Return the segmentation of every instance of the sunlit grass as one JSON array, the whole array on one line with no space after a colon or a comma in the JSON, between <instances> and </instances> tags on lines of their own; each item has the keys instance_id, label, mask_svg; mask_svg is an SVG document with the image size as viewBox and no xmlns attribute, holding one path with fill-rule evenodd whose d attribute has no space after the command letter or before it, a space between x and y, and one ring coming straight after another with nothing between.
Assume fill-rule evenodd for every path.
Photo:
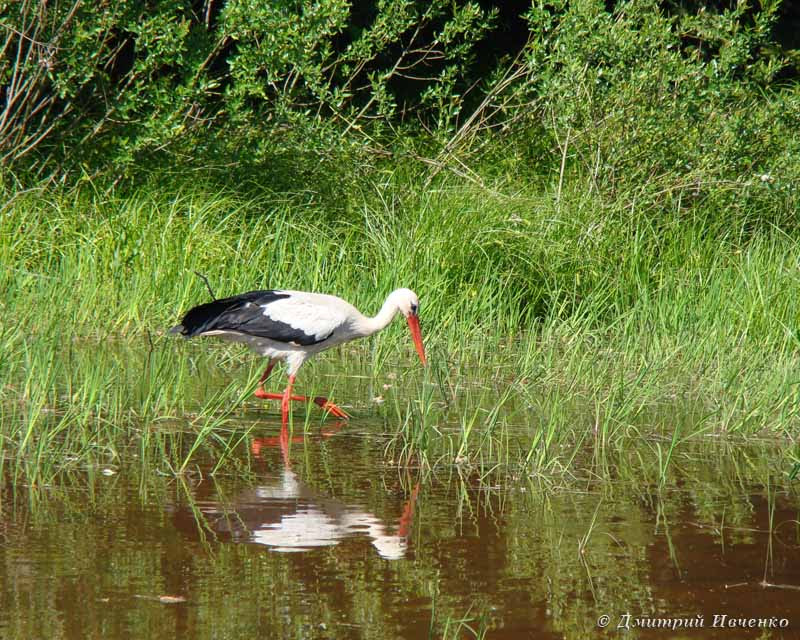
<instances>
[{"instance_id":1,"label":"sunlit grass","mask_svg":"<svg viewBox=\"0 0 800 640\"><path fill-rule=\"evenodd\" d=\"M183 474L200 458L213 458L221 471L254 428L274 428L274 407L261 403L267 422L263 427L229 424L247 405L262 363L241 349L205 341L186 343L164 335L185 309L210 297L197 272L207 275L217 297L256 288L296 288L336 293L372 314L393 287L408 286L419 292L430 368L405 361L410 352L401 322L372 339L304 367L299 380L309 392L332 394L353 408L353 424L381 431L388 461L429 470L452 464L487 477L500 468L515 473L562 473L585 461L589 449L597 473L610 473L615 451L641 442L658 467L657 482L665 483L682 444L691 438L729 434L794 439L798 426L798 300L790 294L800 270L798 242L777 230L743 236L676 217L662 220L658 229L635 211L617 210L576 190L564 190L557 208L548 192L486 191L442 181L423 193L413 189L411 179L400 172L345 203L346 217L332 220L309 204L208 193L194 187L167 194L146 190L130 195L101 194L88 188L10 193L0 219L0 312L0 444L3 472L32 484L47 483L65 469L118 462L135 450L139 460L169 473ZM308 434L324 419L314 408L295 407L293 429ZM678 426L671 417L691 414L692 422ZM284 379L277 373L270 383L281 389Z\"/></svg>"}]
</instances>

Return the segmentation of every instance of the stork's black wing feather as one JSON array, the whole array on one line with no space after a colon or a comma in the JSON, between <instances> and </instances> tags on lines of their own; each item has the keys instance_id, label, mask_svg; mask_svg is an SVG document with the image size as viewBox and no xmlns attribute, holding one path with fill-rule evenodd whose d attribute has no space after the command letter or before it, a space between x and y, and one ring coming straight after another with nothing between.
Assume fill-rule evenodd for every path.
<instances>
[{"instance_id":1,"label":"stork's black wing feather","mask_svg":"<svg viewBox=\"0 0 800 640\"><path fill-rule=\"evenodd\" d=\"M269 339L277 342L292 343L304 346L316 344L325 340L328 336L320 338L309 334L286 323L274 320L264 313L264 306L274 301L290 297L289 293L273 290L257 290L199 305L189 310L179 324L170 331L191 337L212 331L231 331Z\"/></svg>"}]
</instances>

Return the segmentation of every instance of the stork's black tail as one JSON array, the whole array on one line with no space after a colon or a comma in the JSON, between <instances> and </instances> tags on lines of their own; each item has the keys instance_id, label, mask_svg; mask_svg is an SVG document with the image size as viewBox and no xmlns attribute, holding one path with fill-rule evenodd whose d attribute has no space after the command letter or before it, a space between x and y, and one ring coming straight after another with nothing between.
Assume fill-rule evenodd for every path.
<instances>
[{"instance_id":1,"label":"stork's black tail","mask_svg":"<svg viewBox=\"0 0 800 640\"><path fill-rule=\"evenodd\" d=\"M250 303L265 303L278 299L288 297L288 295L270 290L257 290L222 299L216 300L193 307L184 316L179 324L174 326L169 330L169 334L179 334L189 338L216 329L230 329L229 322L232 313Z\"/></svg>"}]
</instances>

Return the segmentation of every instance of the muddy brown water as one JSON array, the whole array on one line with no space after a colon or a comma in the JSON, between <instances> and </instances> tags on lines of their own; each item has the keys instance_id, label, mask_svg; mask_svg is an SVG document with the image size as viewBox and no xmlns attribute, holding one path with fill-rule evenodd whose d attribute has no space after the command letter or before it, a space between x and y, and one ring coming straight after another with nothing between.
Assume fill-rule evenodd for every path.
<instances>
[{"instance_id":1,"label":"muddy brown water","mask_svg":"<svg viewBox=\"0 0 800 640\"><path fill-rule=\"evenodd\" d=\"M582 638L605 637L715 638L800 638L800 536L798 492L790 480L776 486L768 458L758 463L742 449L703 448L680 466L675 480L661 489L628 478L545 478L517 474L480 478L474 469L451 467L428 474L391 465L384 456L385 439L367 425L357 421L286 441L270 428L247 440L240 454L253 460L249 472L212 478L201 465L180 479L125 465L110 476L95 468L33 493L22 487L4 490L0 526L0 639L243 638Z\"/></svg>"}]
</instances>

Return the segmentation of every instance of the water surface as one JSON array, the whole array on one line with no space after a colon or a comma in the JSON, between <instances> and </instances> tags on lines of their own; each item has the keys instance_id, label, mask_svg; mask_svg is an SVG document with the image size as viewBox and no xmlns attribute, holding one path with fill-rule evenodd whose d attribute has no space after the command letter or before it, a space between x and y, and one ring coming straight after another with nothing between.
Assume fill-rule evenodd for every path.
<instances>
[{"instance_id":1,"label":"water surface","mask_svg":"<svg viewBox=\"0 0 800 640\"><path fill-rule=\"evenodd\" d=\"M213 465L198 463L179 478L138 466L133 459L104 473L100 466L67 476L51 487L4 489L0 522L0 637L7 639L187 637L192 638L586 638L621 634L617 626L631 614L629 637L717 638L800 637L800 533L797 489L789 482L779 483L767 448L701 442L675 462L673 480L662 487L620 472L603 479L576 464L575 473L547 477L450 465L430 473L387 463L385 426L358 417L346 425L329 421L322 427L282 440L273 421L264 421L238 448L245 472L208 474ZM714 616L783 620L789 627L770 631L713 628ZM636 621L701 617L705 626L682 630L635 629ZM599 630L597 620L609 615L609 630Z\"/></svg>"}]
</instances>

